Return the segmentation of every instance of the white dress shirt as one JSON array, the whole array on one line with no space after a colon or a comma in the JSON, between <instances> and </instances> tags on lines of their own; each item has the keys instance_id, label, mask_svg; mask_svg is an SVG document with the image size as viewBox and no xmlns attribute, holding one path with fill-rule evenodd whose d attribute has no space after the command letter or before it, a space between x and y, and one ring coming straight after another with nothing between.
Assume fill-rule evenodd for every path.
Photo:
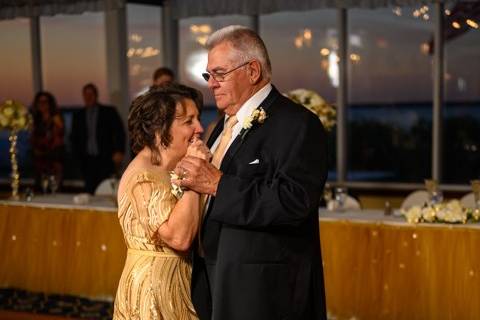
<instances>
[{"instance_id":1,"label":"white dress shirt","mask_svg":"<svg viewBox=\"0 0 480 320\"><path fill-rule=\"evenodd\" d=\"M264 87L259 90L242 105L236 114L238 122L233 128L232 135L230 141L225 150L227 151L241 130L244 122L247 117L251 115L254 110L260 106L260 105L266 98L272 90L272 86L271 83L267 83ZM219 135L214 143L211 148L211 152L213 153L219 144L220 142L221 135ZM228 118L229 117L225 117L224 122L225 123Z\"/></svg>"}]
</instances>

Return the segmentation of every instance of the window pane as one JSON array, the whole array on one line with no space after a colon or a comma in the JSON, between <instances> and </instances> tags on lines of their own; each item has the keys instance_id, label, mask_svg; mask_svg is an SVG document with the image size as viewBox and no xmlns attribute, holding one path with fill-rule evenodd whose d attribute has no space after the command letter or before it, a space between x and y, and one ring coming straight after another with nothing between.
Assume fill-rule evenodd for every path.
<instances>
[{"instance_id":1,"label":"window pane","mask_svg":"<svg viewBox=\"0 0 480 320\"><path fill-rule=\"evenodd\" d=\"M130 96L133 98L150 87L152 83L152 76L155 70L161 66L162 57L161 44L162 39L161 12L161 6L127 4L128 15L128 38L129 76Z\"/></svg>"},{"instance_id":2,"label":"window pane","mask_svg":"<svg viewBox=\"0 0 480 320\"><path fill-rule=\"evenodd\" d=\"M96 84L99 90L100 101L109 103L109 97L107 89L106 58L105 26L103 13L86 13L81 15L62 15L51 17L41 17L42 66L43 70L44 88L56 96L59 105L63 107L78 106L83 105L81 94L82 87L87 83L92 82Z\"/></svg>"},{"instance_id":3,"label":"window pane","mask_svg":"<svg viewBox=\"0 0 480 320\"><path fill-rule=\"evenodd\" d=\"M207 87L207 84L200 74L206 70L207 60L207 51L204 47L206 40L210 34L219 29L228 25L240 25L249 26L249 19L244 16L218 16L216 17L205 17L182 19L179 25L179 78L180 82L198 89L203 92L205 107L201 115L202 125L206 128L216 117L217 113L214 98L211 92Z\"/></svg>"},{"instance_id":4,"label":"window pane","mask_svg":"<svg viewBox=\"0 0 480 320\"><path fill-rule=\"evenodd\" d=\"M465 32L446 40L445 45L446 66L445 70L446 106L444 115L443 166L443 179L446 183L469 184L469 180L480 178L480 30L466 25ZM448 34L452 32L452 18L447 18L445 26ZM461 22L470 17L475 22L474 12L467 10ZM459 12L454 7L451 12ZM463 7L460 3L457 7Z\"/></svg>"},{"instance_id":5,"label":"window pane","mask_svg":"<svg viewBox=\"0 0 480 320\"><path fill-rule=\"evenodd\" d=\"M0 68L0 104L9 99L14 99L19 101L26 106L30 105L33 99L33 85L31 59L30 30L29 19L16 19L12 20L0 21L0 43L4 44L2 48ZM30 175L30 166L28 136L28 132L22 131L17 142L18 148L18 154L17 156L21 178ZM6 131L0 131L0 179L9 179L11 170L10 166L8 132Z\"/></svg>"},{"instance_id":6,"label":"window pane","mask_svg":"<svg viewBox=\"0 0 480 320\"><path fill-rule=\"evenodd\" d=\"M285 93L298 88L313 90L330 103L334 103L336 99L336 89L338 85L338 67L336 63L329 63L332 59L335 60L338 47L338 40L336 24L336 10L313 10L306 12L285 12L261 16L260 25L260 33L268 49L272 65L272 82L280 91ZM329 179L335 179L336 140L335 127L328 134L328 157Z\"/></svg>"},{"instance_id":7,"label":"window pane","mask_svg":"<svg viewBox=\"0 0 480 320\"><path fill-rule=\"evenodd\" d=\"M349 11L349 77L348 142L348 180L375 181L420 182L431 175L432 68L431 63L432 59L425 46L432 38L432 10L427 7L418 8L405 7L373 10L358 9Z\"/></svg>"},{"instance_id":8,"label":"window pane","mask_svg":"<svg viewBox=\"0 0 480 320\"><path fill-rule=\"evenodd\" d=\"M74 108L83 107L82 89L85 84L92 82L99 88L99 101L103 103L110 103L107 87L106 56L105 22L103 13L85 13L80 15L62 15L40 18L43 73L44 86L45 90L50 91L57 99L58 104L62 111L65 123L65 140L66 151L64 165L64 180L79 179L80 175L78 163L72 157L70 141L71 125Z\"/></svg>"}]
</instances>

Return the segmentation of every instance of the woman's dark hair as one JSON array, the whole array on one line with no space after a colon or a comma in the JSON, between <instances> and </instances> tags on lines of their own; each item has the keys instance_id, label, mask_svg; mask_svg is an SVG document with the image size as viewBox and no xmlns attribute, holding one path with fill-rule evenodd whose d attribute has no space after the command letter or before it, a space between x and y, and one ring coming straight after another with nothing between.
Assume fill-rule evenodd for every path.
<instances>
[{"instance_id":1,"label":"woman's dark hair","mask_svg":"<svg viewBox=\"0 0 480 320\"><path fill-rule=\"evenodd\" d=\"M161 147L166 148L170 145L172 138L170 131L173 122L176 116L176 107L179 103L183 108L182 100L189 99L194 101L197 108L200 110L203 105L203 99L202 95L198 90L179 84L170 84L160 87L154 87L146 93L136 98L132 103L128 118L128 128L133 152L137 153L147 146L152 152L152 164L157 165L161 164L156 143L156 134L160 135Z\"/></svg>"},{"instance_id":2,"label":"woman's dark hair","mask_svg":"<svg viewBox=\"0 0 480 320\"><path fill-rule=\"evenodd\" d=\"M38 109L38 104L41 97L47 97L49 107L48 110L51 117L59 112L57 103L55 98L50 92L44 91L40 91L35 95L34 100L32 106L32 112L34 117L38 115L40 111Z\"/></svg>"}]
</instances>

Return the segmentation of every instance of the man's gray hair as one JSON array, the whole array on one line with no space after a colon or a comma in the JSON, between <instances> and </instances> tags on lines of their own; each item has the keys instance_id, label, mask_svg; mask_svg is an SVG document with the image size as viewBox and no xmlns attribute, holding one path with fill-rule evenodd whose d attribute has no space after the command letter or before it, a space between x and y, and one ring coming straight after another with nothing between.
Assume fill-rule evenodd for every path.
<instances>
[{"instance_id":1,"label":"man's gray hair","mask_svg":"<svg viewBox=\"0 0 480 320\"><path fill-rule=\"evenodd\" d=\"M271 77L271 64L265 44L258 34L252 30L246 27L238 25L231 25L216 31L210 35L207 41L206 46L209 51L216 46L224 42L230 43L241 61L244 62L255 59L261 64L262 74L262 78L270 81Z\"/></svg>"}]
</instances>

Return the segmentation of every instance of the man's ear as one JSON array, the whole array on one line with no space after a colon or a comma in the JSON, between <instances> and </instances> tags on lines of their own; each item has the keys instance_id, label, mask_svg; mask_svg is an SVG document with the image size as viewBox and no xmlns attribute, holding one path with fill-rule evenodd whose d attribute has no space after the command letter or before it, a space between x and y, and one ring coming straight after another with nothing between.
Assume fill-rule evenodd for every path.
<instances>
[{"instance_id":1,"label":"man's ear","mask_svg":"<svg viewBox=\"0 0 480 320\"><path fill-rule=\"evenodd\" d=\"M256 84L261 80L262 70L261 64L256 60L253 60L249 65L249 69L248 73L249 79L251 84Z\"/></svg>"}]
</instances>

